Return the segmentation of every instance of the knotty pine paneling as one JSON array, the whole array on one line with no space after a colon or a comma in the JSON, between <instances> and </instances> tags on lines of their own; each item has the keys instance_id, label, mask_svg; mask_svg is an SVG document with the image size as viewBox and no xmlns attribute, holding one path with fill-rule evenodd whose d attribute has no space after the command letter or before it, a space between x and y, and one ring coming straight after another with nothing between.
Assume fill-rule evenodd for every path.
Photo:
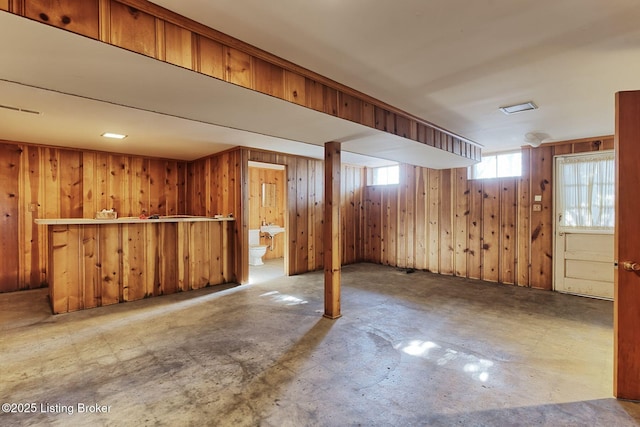
<instances>
[{"instance_id":1,"label":"knotty pine paneling","mask_svg":"<svg viewBox=\"0 0 640 427\"><path fill-rule=\"evenodd\" d=\"M255 90L273 96L280 98L284 98L284 70L280 67L260 59L254 59L253 64L253 80Z\"/></svg>"},{"instance_id":2,"label":"knotty pine paneling","mask_svg":"<svg viewBox=\"0 0 640 427\"><path fill-rule=\"evenodd\" d=\"M254 89L252 65L253 59L249 54L233 48L225 46L224 50L225 54L225 80L231 83L233 83L247 88Z\"/></svg>"},{"instance_id":3,"label":"knotty pine paneling","mask_svg":"<svg viewBox=\"0 0 640 427\"><path fill-rule=\"evenodd\" d=\"M467 168L448 170L433 170L401 164L401 184L394 186L369 186L365 188L365 220L368 228L363 234L366 241L364 256L367 261L405 268L417 268L439 273L495 281L505 278L507 283L514 283L512 277L516 262L516 250L515 219L518 211L515 197L518 179L486 180L467 180ZM505 250L505 242L510 242Z\"/></svg>"},{"instance_id":4,"label":"knotty pine paneling","mask_svg":"<svg viewBox=\"0 0 640 427\"><path fill-rule=\"evenodd\" d=\"M219 79L224 79L225 75L225 58L223 45L220 43L203 36L197 35L197 66L196 71Z\"/></svg>"},{"instance_id":5,"label":"knotty pine paneling","mask_svg":"<svg viewBox=\"0 0 640 427\"><path fill-rule=\"evenodd\" d=\"M165 58L167 62L189 69L194 69L194 36L192 32L169 22L164 22L164 33L165 41L164 45L165 51Z\"/></svg>"},{"instance_id":6,"label":"knotty pine paneling","mask_svg":"<svg viewBox=\"0 0 640 427\"><path fill-rule=\"evenodd\" d=\"M110 4L110 42L115 45L151 57L156 58L158 45L156 38L156 18L151 15L133 7L112 0Z\"/></svg>"},{"instance_id":7,"label":"knotty pine paneling","mask_svg":"<svg viewBox=\"0 0 640 427\"><path fill-rule=\"evenodd\" d=\"M2 185L2 220L0 238L3 256L0 262L0 292L37 288L45 285L49 259L46 226L39 226L33 221L38 218L93 218L96 212L103 209L115 208L119 216L138 216L142 213L168 215L187 213L185 204L186 178L186 162L179 161L74 150L27 144L4 142L0 144L0 181ZM87 255L100 249L94 246L96 236L88 236L85 242Z\"/></svg>"},{"instance_id":8,"label":"knotty pine paneling","mask_svg":"<svg viewBox=\"0 0 640 427\"><path fill-rule=\"evenodd\" d=\"M231 266L233 276L228 280L246 284L248 280L248 244L249 196L249 176L247 154L247 150L235 149L190 162L187 166L187 209L190 214L207 216L222 215L233 215L235 219L228 241L230 246L231 259L227 260L227 264Z\"/></svg>"},{"instance_id":9,"label":"knotty pine paneling","mask_svg":"<svg viewBox=\"0 0 640 427\"><path fill-rule=\"evenodd\" d=\"M99 0L29 0L24 2L24 12L25 16L43 23L61 28L86 36L96 39L99 39ZM8 5L8 1L0 2L0 8L9 9L6 7L2 7L3 3Z\"/></svg>"},{"instance_id":10,"label":"knotty pine paneling","mask_svg":"<svg viewBox=\"0 0 640 427\"><path fill-rule=\"evenodd\" d=\"M524 147L522 151L522 177L482 180L468 180L466 168L439 171L405 165L401 165L401 183L396 186L367 186L364 191L365 224L363 254L366 261L405 268L418 268L438 273L552 290L552 253L553 155L612 149L614 137L600 137L556 143L535 148ZM425 143L433 137L436 144L455 145L455 138L418 126L419 136ZM542 195L541 211L533 211L533 196Z\"/></svg>"},{"instance_id":11,"label":"knotty pine paneling","mask_svg":"<svg viewBox=\"0 0 640 427\"><path fill-rule=\"evenodd\" d=\"M190 290L227 282L225 270L229 265L223 254L224 247L228 246L229 230L234 222L229 221L158 223L145 222L131 224L49 225L49 234L54 246L51 252L52 278L54 284L50 290L53 313L61 313Z\"/></svg>"},{"instance_id":12,"label":"knotty pine paneling","mask_svg":"<svg viewBox=\"0 0 640 427\"><path fill-rule=\"evenodd\" d=\"M530 214L531 228L531 263L532 267L530 281L532 287L550 290L552 286L552 266L553 216L552 210L553 202L553 187L552 183L553 165L553 148L549 146L542 146L531 150L530 186L531 200L537 195L542 196L542 202L534 203L542 207L540 211L532 210Z\"/></svg>"},{"instance_id":13,"label":"knotty pine paneling","mask_svg":"<svg viewBox=\"0 0 640 427\"><path fill-rule=\"evenodd\" d=\"M285 224L288 249L287 258L287 274L298 274L319 269L323 267L324 245L322 233L324 203L323 162L318 160L257 150L247 150L249 160L286 166L286 184L287 200ZM341 171L342 181L341 198L342 260L343 264L361 261L364 257L364 237L365 232L364 221L364 170L360 167L343 165Z\"/></svg>"},{"instance_id":14,"label":"knotty pine paneling","mask_svg":"<svg viewBox=\"0 0 640 427\"><path fill-rule=\"evenodd\" d=\"M0 0L0 10L3 10L8 11L9 9L9 0Z\"/></svg>"},{"instance_id":15,"label":"knotty pine paneling","mask_svg":"<svg viewBox=\"0 0 640 427\"><path fill-rule=\"evenodd\" d=\"M305 77L297 73L286 70L284 70L284 99L288 101L301 105L306 105L306 81Z\"/></svg>"},{"instance_id":16,"label":"knotty pine paneling","mask_svg":"<svg viewBox=\"0 0 640 427\"><path fill-rule=\"evenodd\" d=\"M0 144L0 225L1 229L0 238L0 280L0 291L5 292L20 289L19 276L19 255L20 251L19 242L19 188L20 162L22 151L19 147L9 144Z\"/></svg>"}]
</instances>

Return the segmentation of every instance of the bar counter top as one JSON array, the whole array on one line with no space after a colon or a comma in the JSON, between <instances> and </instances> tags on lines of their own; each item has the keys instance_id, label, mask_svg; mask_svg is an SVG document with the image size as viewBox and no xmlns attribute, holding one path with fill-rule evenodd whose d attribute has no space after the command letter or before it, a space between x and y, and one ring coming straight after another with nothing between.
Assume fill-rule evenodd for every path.
<instances>
[{"instance_id":1,"label":"bar counter top","mask_svg":"<svg viewBox=\"0 0 640 427\"><path fill-rule=\"evenodd\" d=\"M133 224L156 223L187 222L214 221L232 221L236 219L232 217L225 217L219 218L200 216L178 215L173 215L171 216L161 216L157 219L152 219L146 218L142 219L138 217L125 217L114 219L71 218L39 219L35 219L35 223L43 225L82 225L105 224Z\"/></svg>"}]
</instances>

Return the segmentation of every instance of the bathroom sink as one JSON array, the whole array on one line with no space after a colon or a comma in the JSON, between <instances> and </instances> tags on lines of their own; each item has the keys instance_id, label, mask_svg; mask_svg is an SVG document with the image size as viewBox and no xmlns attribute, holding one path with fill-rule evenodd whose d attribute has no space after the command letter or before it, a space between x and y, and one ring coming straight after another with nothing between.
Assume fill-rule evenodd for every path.
<instances>
[{"instance_id":1,"label":"bathroom sink","mask_svg":"<svg viewBox=\"0 0 640 427\"><path fill-rule=\"evenodd\" d=\"M260 227L260 231L268 234L272 237L276 235L285 231L286 230L282 227L275 225L264 225Z\"/></svg>"}]
</instances>

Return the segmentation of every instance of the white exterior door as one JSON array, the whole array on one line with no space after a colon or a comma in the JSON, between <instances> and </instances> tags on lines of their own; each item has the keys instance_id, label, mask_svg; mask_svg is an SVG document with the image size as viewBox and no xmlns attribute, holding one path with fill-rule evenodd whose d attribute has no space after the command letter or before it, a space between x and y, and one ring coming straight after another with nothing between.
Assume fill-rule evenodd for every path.
<instances>
[{"instance_id":1,"label":"white exterior door","mask_svg":"<svg viewBox=\"0 0 640 427\"><path fill-rule=\"evenodd\" d=\"M614 201L615 190L614 155L612 151L561 156L555 158L555 214L554 287L555 291L600 298L613 299L614 293Z\"/></svg>"}]
</instances>

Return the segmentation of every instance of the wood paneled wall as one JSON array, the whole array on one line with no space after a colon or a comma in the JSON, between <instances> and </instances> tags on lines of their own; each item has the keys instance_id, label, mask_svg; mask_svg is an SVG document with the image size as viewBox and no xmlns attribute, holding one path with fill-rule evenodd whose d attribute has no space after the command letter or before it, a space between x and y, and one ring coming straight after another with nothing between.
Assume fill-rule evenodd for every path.
<instances>
[{"instance_id":1,"label":"wood paneled wall","mask_svg":"<svg viewBox=\"0 0 640 427\"><path fill-rule=\"evenodd\" d=\"M256 167L249 167L249 229L259 229L263 222L284 226L285 222L286 206L286 178L284 170L280 170ZM272 251L270 248L263 258L268 259L283 258L285 249L285 234L279 234L272 239L265 237L261 237L261 244L266 245L273 243ZM262 184L266 183L275 185L276 192L273 206L263 206L262 201Z\"/></svg>"},{"instance_id":2,"label":"wood paneled wall","mask_svg":"<svg viewBox=\"0 0 640 427\"><path fill-rule=\"evenodd\" d=\"M321 269L323 265L323 239L322 235L324 202L323 161L319 160L256 150L248 150L248 160L285 165L287 182L287 215L285 219L286 235L288 242L288 274L297 274ZM363 259L364 229L364 195L365 173L364 168L347 165L342 165L341 227L343 232L342 245L342 263L347 264L358 262Z\"/></svg>"},{"instance_id":3,"label":"wood paneled wall","mask_svg":"<svg viewBox=\"0 0 640 427\"><path fill-rule=\"evenodd\" d=\"M323 262L323 168L320 160L240 148L189 163L178 161L82 151L6 142L0 142L0 224L2 231L0 235L0 292L40 287L45 284L47 261L45 229L33 223L34 218L90 217L103 208L115 208L121 216L137 216L141 213L211 215L234 214L233 242L248 242L250 184L247 160L286 165L287 214L284 219L288 251L288 274L295 274L321 269ZM523 175L519 179L467 180L466 169L436 171L402 164L400 186L366 187L364 168L343 165L341 194L342 262L348 264L364 260L406 268L426 269L440 273L548 289L552 287L552 257L553 155L613 149L613 137L602 137L523 149ZM234 244L232 266L238 281L248 280L248 251L243 243ZM533 211L533 196L542 195L541 211Z\"/></svg>"},{"instance_id":4,"label":"wood paneled wall","mask_svg":"<svg viewBox=\"0 0 640 427\"><path fill-rule=\"evenodd\" d=\"M6 142L0 142L0 182L2 186L2 198L0 202L2 217L0 240L3 255L0 267L0 292L37 288L46 285L47 249L46 227L34 224L35 218L94 218L95 212L105 208L114 208L120 216L138 216L142 213L168 215L185 213L186 163L181 161L135 157Z\"/></svg>"},{"instance_id":5,"label":"wood paneled wall","mask_svg":"<svg viewBox=\"0 0 640 427\"><path fill-rule=\"evenodd\" d=\"M517 241L517 179L468 180L466 168L443 170L434 170L406 165L401 165L401 184L396 186L371 186L366 188L365 196L367 227L365 250L365 260L404 268L423 269L438 273L508 283L516 283Z\"/></svg>"},{"instance_id":6,"label":"wood paneled wall","mask_svg":"<svg viewBox=\"0 0 640 427\"><path fill-rule=\"evenodd\" d=\"M401 165L401 184L397 186L370 186L365 189L365 212L366 224L364 260L404 268L426 269L433 272L550 290L552 286L553 180L553 156L563 154L609 149L613 148L613 137L602 137L581 140L567 141L535 148L523 147L523 172L521 177L483 180L467 180L467 168L450 170L434 170L406 165ZM533 197L541 194L540 211L533 211Z\"/></svg>"},{"instance_id":7,"label":"wood paneled wall","mask_svg":"<svg viewBox=\"0 0 640 427\"><path fill-rule=\"evenodd\" d=\"M260 92L328 114L409 139L471 159L480 159L480 148L461 137L438 127L424 120L285 60L144 0L4 0L4 9L40 22L57 27L200 73Z\"/></svg>"},{"instance_id":8,"label":"wood paneled wall","mask_svg":"<svg viewBox=\"0 0 640 427\"><path fill-rule=\"evenodd\" d=\"M188 171L187 202L187 211L192 215L213 216L218 214L225 215L231 215L235 217L233 233L234 248L231 264L236 275L236 280L241 283L246 283L248 279L248 250L246 245L241 242L248 242L248 192L243 193L243 188L248 189L249 178L247 154L246 150L238 148L191 162L187 166Z\"/></svg>"},{"instance_id":9,"label":"wood paneled wall","mask_svg":"<svg viewBox=\"0 0 640 427\"><path fill-rule=\"evenodd\" d=\"M230 221L200 221L196 222L141 222L137 223L53 225L47 229L53 248L49 254L50 276L54 285L50 290L51 303L54 313L61 313L201 288L234 280L228 255Z\"/></svg>"}]
</instances>

